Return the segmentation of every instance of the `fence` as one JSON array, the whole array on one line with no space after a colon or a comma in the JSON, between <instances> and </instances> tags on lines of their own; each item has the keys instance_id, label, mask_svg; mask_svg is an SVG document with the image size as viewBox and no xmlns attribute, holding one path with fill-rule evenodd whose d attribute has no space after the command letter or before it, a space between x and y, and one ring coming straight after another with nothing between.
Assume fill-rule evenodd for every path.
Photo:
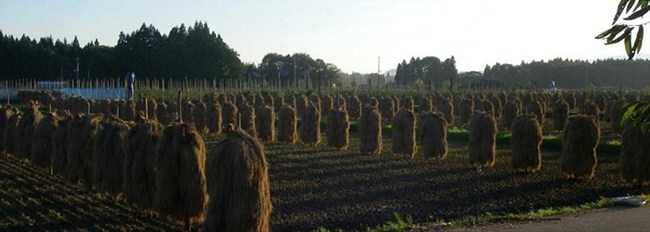
<instances>
[{"instance_id":1,"label":"fence","mask_svg":"<svg viewBox=\"0 0 650 232\"><path fill-rule=\"evenodd\" d=\"M265 80L231 79L227 80L193 79L176 80L161 78L154 79L136 79L135 86L136 97L140 93L147 92L153 90L173 93L179 90L190 91L201 94L212 92L237 91L241 90L250 91L299 90L297 91L314 90L328 89L331 85L328 81L311 79L304 80L276 79ZM38 81L34 79L4 80L0 81L0 99L5 100L14 98L19 91L53 91L62 92L66 97L77 96L94 99L117 99L124 98L126 91L124 87L126 84L125 80L117 79L81 79L62 81Z\"/></svg>"}]
</instances>

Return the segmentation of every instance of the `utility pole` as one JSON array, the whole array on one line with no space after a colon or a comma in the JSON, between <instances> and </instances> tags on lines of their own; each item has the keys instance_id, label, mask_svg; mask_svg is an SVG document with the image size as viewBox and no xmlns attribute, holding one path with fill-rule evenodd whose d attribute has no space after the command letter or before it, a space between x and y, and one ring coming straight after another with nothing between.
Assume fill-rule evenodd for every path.
<instances>
[{"instance_id":1,"label":"utility pole","mask_svg":"<svg viewBox=\"0 0 650 232\"><path fill-rule=\"evenodd\" d=\"M297 70L296 70L297 68L295 55L294 54L293 61L293 70L294 88L297 88L298 87L297 80Z\"/></svg>"},{"instance_id":2,"label":"utility pole","mask_svg":"<svg viewBox=\"0 0 650 232\"><path fill-rule=\"evenodd\" d=\"M79 77L79 57L76 57L76 71L75 69L76 73L76 78L78 81Z\"/></svg>"},{"instance_id":3,"label":"utility pole","mask_svg":"<svg viewBox=\"0 0 650 232\"><path fill-rule=\"evenodd\" d=\"M588 72L589 70L587 66L585 73L585 91L588 87Z\"/></svg>"},{"instance_id":4,"label":"utility pole","mask_svg":"<svg viewBox=\"0 0 650 232\"><path fill-rule=\"evenodd\" d=\"M378 56L378 67L377 74L380 75L380 56Z\"/></svg>"},{"instance_id":5,"label":"utility pole","mask_svg":"<svg viewBox=\"0 0 650 232\"><path fill-rule=\"evenodd\" d=\"M277 68L278 73L277 80L277 84L276 82L278 90L280 89L281 85L281 75L282 69L281 65L278 65Z\"/></svg>"}]
</instances>

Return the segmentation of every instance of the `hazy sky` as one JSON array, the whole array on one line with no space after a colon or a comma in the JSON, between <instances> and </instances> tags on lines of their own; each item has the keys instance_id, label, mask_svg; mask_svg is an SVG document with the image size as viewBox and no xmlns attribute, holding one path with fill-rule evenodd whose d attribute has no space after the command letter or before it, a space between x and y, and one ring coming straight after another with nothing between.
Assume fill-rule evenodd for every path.
<instances>
[{"instance_id":1,"label":"hazy sky","mask_svg":"<svg viewBox=\"0 0 650 232\"><path fill-rule=\"evenodd\" d=\"M455 56L459 71L482 70L486 64L503 63L518 64L522 61L546 60L558 57L577 59L592 59L624 56L623 44L603 46L603 42L592 38L610 25L618 0L553 0L537 1L515 0L286 0L217 0L210 1L146 0L113 0L109 1L81 0L35 0L0 0L0 29L3 33L18 36L24 34L33 38L49 36L70 41L76 34L82 45L97 38L101 44L114 46L121 31L129 33L139 28L142 23L152 24L163 33L180 24L192 25L196 20L207 22L210 29L221 35L226 42L239 53L241 61L259 63L264 55L270 52L289 54L300 52L335 64L345 72L377 72L377 57L381 56L381 71L395 68L399 61L415 56L436 56L442 59ZM646 36L643 48L644 57L650 50L650 36Z\"/></svg>"}]
</instances>

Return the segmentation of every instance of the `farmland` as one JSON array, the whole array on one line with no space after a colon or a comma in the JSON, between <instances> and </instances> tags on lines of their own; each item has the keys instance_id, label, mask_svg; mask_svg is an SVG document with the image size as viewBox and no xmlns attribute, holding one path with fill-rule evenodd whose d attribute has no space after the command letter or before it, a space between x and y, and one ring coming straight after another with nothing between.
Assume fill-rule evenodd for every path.
<instances>
[{"instance_id":1,"label":"farmland","mask_svg":"<svg viewBox=\"0 0 650 232\"><path fill-rule=\"evenodd\" d=\"M418 155L414 158L390 153L391 140L384 136L382 154L376 156L359 154L359 139L353 123L350 145L347 150L332 149L323 144L314 147L301 144L288 145L271 142L266 144L273 209L270 220L272 231L310 231L319 228L351 230L370 228L395 219L395 215L410 216L417 223L453 220L469 216L498 215L526 212L540 208L574 206L595 201L602 197L636 195L650 192L650 188L633 185L622 181L618 167L619 155L601 144L595 178L587 181L566 180L559 168L559 146L553 144L561 134L553 130L549 121L545 125L546 137L542 152L542 171L532 174L516 173L510 166L511 153L506 132L499 134L495 167L478 169L468 163L466 132L462 128L449 131L449 155L445 161L428 160ZM1 230L69 229L104 230L181 230L181 226L169 218L138 209L126 201L115 201L110 197L78 184L72 184L59 175L53 175L11 156L1 158L0 167ZM203 135L208 151L212 150L222 136ZM603 140L616 141L607 122L602 122Z\"/></svg>"},{"instance_id":2,"label":"farmland","mask_svg":"<svg viewBox=\"0 0 650 232\"><path fill-rule=\"evenodd\" d=\"M502 214L524 212L543 207L566 206L575 206L596 200L600 197L635 195L650 191L621 182L616 163L617 155L599 154L598 178L585 182L564 181L557 165L559 155L557 151L544 151L544 170L534 175L515 174L508 165L508 147L500 146L497 152L497 163L495 169L485 169L480 172L467 164L464 143L452 143L448 160L441 162L432 162L421 158L411 159L386 153L379 156L367 156L352 152L343 152L322 147L298 147L275 144L267 145L274 210L271 218L273 231L304 231L324 227L334 229L362 229L368 226L374 226L394 219L394 213L412 216L416 222L434 221L438 219L449 220L469 215ZM106 196L68 183L60 177L53 177L41 170L11 158L3 158L1 163L2 185L0 195L3 200L2 214L7 216L0 225L4 230L60 229L157 230L180 230L178 226L167 220L150 216L124 203L116 203ZM216 140L208 140L208 147L215 144Z\"/></svg>"}]
</instances>

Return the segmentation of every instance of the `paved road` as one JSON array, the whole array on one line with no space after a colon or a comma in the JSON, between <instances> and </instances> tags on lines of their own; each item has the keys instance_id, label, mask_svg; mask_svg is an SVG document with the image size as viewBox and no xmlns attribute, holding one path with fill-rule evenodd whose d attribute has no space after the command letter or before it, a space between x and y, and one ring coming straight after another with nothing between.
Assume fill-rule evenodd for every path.
<instances>
[{"instance_id":1,"label":"paved road","mask_svg":"<svg viewBox=\"0 0 650 232\"><path fill-rule=\"evenodd\" d=\"M554 220L545 220L540 222L518 223L508 223L493 225L471 228L458 228L453 230L494 231L502 231L506 232L523 231L583 231L650 231L650 208L647 204L643 207L613 207L586 211L575 214L559 216Z\"/></svg>"}]
</instances>

